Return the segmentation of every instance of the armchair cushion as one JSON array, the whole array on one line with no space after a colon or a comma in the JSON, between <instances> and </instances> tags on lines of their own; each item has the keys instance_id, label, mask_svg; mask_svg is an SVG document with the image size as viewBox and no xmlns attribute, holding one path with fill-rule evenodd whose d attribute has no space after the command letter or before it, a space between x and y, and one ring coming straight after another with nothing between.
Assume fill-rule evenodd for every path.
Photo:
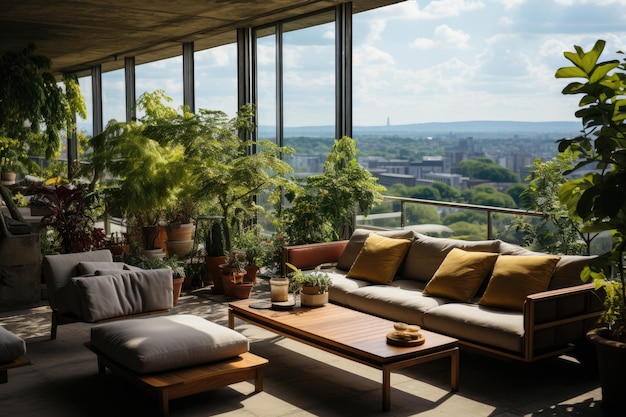
<instances>
[{"instance_id":1,"label":"armchair cushion","mask_svg":"<svg viewBox=\"0 0 626 417\"><path fill-rule=\"evenodd\" d=\"M91 330L91 343L99 351L114 361L138 373L159 372L222 360L237 356L249 350L249 342L245 336L236 331L193 315L184 314L169 316L126 320L94 326Z\"/></svg>"},{"instance_id":2,"label":"armchair cushion","mask_svg":"<svg viewBox=\"0 0 626 417\"><path fill-rule=\"evenodd\" d=\"M131 271L122 271L118 273L107 275L86 276L71 278L78 291L81 308L80 314L83 320L90 322L139 313L172 308L173 304L173 296L172 271L168 269L155 269L151 270Z\"/></svg>"}]
</instances>

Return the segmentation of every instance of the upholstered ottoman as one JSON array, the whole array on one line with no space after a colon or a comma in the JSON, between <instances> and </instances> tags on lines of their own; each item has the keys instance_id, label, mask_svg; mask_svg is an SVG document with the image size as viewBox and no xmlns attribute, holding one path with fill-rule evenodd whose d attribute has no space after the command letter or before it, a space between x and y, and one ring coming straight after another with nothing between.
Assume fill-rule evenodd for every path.
<instances>
[{"instance_id":1,"label":"upholstered ottoman","mask_svg":"<svg viewBox=\"0 0 626 417\"><path fill-rule=\"evenodd\" d=\"M98 355L98 368L100 373L104 373L107 368L142 388L158 396L162 414L167 415L169 411L169 400L205 391L245 380L255 379L255 392L262 391L262 369L269 361L248 352L249 343L246 337L233 330L193 315L173 315L169 316L125 320L94 326L91 330L91 340L85 345Z\"/></svg>"},{"instance_id":2,"label":"upholstered ottoman","mask_svg":"<svg viewBox=\"0 0 626 417\"><path fill-rule=\"evenodd\" d=\"M11 332L0 326L0 383L8 383L8 369L30 364L30 361L25 357L26 349L26 345L24 340Z\"/></svg>"}]
</instances>

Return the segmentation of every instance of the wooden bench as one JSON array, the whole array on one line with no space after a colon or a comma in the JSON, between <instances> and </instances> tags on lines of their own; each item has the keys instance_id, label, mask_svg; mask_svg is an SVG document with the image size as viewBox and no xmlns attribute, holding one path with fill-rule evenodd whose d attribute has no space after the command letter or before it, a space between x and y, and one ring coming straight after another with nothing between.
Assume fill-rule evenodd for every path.
<instances>
[{"instance_id":1,"label":"wooden bench","mask_svg":"<svg viewBox=\"0 0 626 417\"><path fill-rule=\"evenodd\" d=\"M248 352L233 358L217 362L199 365L176 370L149 374L138 374L108 358L92 346L89 341L84 344L98 356L98 373L104 373L108 367L113 373L122 377L134 385L157 397L159 402L159 407L163 416L169 416L169 401L175 399L203 392L235 383L248 380L254 380L255 392L263 391L263 367L267 364L268 360Z\"/></svg>"}]
</instances>

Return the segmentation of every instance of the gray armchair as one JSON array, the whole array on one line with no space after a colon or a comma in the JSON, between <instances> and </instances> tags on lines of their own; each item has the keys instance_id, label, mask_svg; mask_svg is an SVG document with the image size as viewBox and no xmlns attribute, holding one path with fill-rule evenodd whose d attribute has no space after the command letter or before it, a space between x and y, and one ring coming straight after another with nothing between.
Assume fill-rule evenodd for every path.
<instances>
[{"instance_id":1,"label":"gray armchair","mask_svg":"<svg viewBox=\"0 0 626 417\"><path fill-rule=\"evenodd\" d=\"M52 312L51 339L55 339L58 325L80 321L94 323L168 311L173 305L172 271L168 269L143 270L120 262L114 262L110 250L99 250L87 252L44 256L43 273L47 286L49 302Z\"/></svg>"}]
</instances>

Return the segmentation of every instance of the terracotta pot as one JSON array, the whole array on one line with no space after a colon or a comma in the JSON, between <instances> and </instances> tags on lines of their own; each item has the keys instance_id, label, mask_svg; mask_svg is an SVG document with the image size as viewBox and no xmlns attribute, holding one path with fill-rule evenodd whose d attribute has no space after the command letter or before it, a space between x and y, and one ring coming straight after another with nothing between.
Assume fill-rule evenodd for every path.
<instances>
[{"instance_id":1,"label":"terracotta pot","mask_svg":"<svg viewBox=\"0 0 626 417\"><path fill-rule=\"evenodd\" d=\"M250 286L250 290L254 284L250 283L244 283L243 278L246 273L245 271L236 272L238 271L231 272L226 268L222 268L222 281L224 290L224 294L228 297L240 298L236 294L237 292L236 287L243 286Z\"/></svg>"},{"instance_id":2,"label":"terracotta pot","mask_svg":"<svg viewBox=\"0 0 626 417\"><path fill-rule=\"evenodd\" d=\"M182 286L185 280L186 279L182 277L180 278L174 278L173 281L173 304L175 307L178 303L179 298L181 293Z\"/></svg>"},{"instance_id":3,"label":"terracotta pot","mask_svg":"<svg viewBox=\"0 0 626 417\"><path fill-rule=\"evenodd\" d=\"M233 297L239 299L245 299L249 298L252 289L254 285L253 283L247 283L245 282L241 284L235 284L233 288Z\"/></svg>"},{"instance_id":4,"label":"terracotta pot","mask_svg":"<svg viewBox=\"0 0 626 417\"><path fill-rule=\"evenodd\" d=\"M165 242L167 250L168 256L171 256L175 255L179 258L185 258L193 250L193 246L194 240L183 240L179 241L167 240Z\"/></svg>"},{"instance_id":5,"label":"terracotta pot","mask_svg":"<svg viewBox=\"0 0 626 417\"><path fill-rule=\"evenodd\" d=\"M605 328L598 328L590 330L587 334L587 339L595 345L597 354L598 364L598 368L602 393L602 411L604 416L615 416L623 414L624 397L626 390L623 383L624 375L626 375L626 343L613 340L607 338L609 331Z\"/></svg>"},{"instance_id":6,"label":"terracotta pot","mask_svg":"<svg viewBox=\"0 0 626 417\"><path fill-rule=\"evenodd\" d=\"M205 256L205 262L207 266L207 273L209 282L205 283L208 285L213 284L212 292L216 294L220 294L224 293L224 289L221 276L221 272L218 266L225 262L225 256Z\"/></svg>"},{"instance_id":7,"label":"terracotta pot","mask_svg":"<svg viewBox=\"0 0 626 417\"><path fill-rule=\"evenodd\" d=\"M256 283L256 280L257 274L260 269L257 265L247 265L245 268L247 273L243 279L247 282Z\"/></svg>"},{"instance_id":8,"label":"terracotta pot","mask_svg":"<svg viewBox=\"0 0 626 417\"><path fill-rule=\"evenodd\" d=\"M166 226L165 230L166 230L167 241L188 241L193 239L193 234L194 228L192 223L173 223Z\"/></svg>"}]
</instances>

